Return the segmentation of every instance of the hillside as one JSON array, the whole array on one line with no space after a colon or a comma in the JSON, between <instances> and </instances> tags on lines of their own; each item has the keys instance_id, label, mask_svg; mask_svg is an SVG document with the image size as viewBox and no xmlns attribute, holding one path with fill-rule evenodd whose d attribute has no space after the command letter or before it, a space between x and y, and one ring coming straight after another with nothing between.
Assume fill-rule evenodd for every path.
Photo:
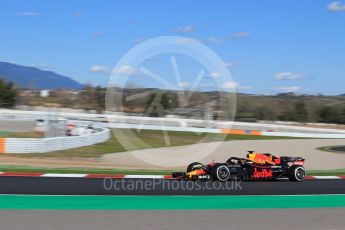
<instances>
[{"instance_id":1,"label":"hillside","mask_svg":"<svg viewBox=\"0 0 345 230\"><path fill-rule=\"evenodd\" d=\"M30 67L13 64L5 62L0 62L0 79L3 79L7 81L14 82L18 88L37 89L80 89L84 86L76 81L68 77L60 75L56 73L49 71L44 71L34 67Z\"/></svg>"},{"instance_id":2,"label":"hillside","mask_svg":"<svg viewBox=\"0 0 345 230\"><path fill-rule=\"evenodd\" d=\"M311 95L299 95L289 94L267 95L237 94L237 101L236 112L236 120L248 122L259 120L307 122L316 122L338 124L345 124L345 97L339 96ZM171 115L198 118L205 118L205 105L209 103L220 101L220 97L225 97L228 95L217 92L194 92L189 99L187 106L181 106L178 99L178 95L189 92L168 90L143 88L129 89L116 88L116 92L113 92L115 98L124 100L114 100L114 111L122 111L129 114L143 114L148 112L148 107L152 102L154 94L161 93L161 98L160 103L164 110L164 115ZM50 96L44 98L34 95L20 94L18 105L39 106L81 109L88 110L95 110L100 112L105 110L105 99L106 89L97 87L85 89L80 91L76 94L65 90L59 90L51 92ZM218 118L222 111L216 104L212 108L213 116ZM157 111L150 110L149 116L157 116Z\"/></svg>"}]
</instances>

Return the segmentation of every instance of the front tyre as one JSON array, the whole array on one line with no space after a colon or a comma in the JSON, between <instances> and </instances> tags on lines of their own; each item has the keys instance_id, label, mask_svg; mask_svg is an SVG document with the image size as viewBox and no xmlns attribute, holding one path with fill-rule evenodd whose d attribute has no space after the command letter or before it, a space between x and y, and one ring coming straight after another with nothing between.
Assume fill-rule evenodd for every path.
<instances>
[{"instance_id":1,"label":"front tyre","mask_svg":"<svg viewBox=\"0 0 345 230\"><path fill-rule=\"evenodd\" d=\"M214 180L218 180L224 182L229 180L230 178L230 171L228 167L224 165L220 165L216 167L215 167L212 174Z\"/></svg>"},{"instance_id":2,"label":"front tyre","mask_svg":"<svg viewBox=\"0 0 345 230\"><path fill-rule=\"evenodd\" d=\"M306 171L304 167L300 166L292 166L289 171L289 177L290 181L300 182L304 180L306 175Z\"/></svg>"}]
</instances>

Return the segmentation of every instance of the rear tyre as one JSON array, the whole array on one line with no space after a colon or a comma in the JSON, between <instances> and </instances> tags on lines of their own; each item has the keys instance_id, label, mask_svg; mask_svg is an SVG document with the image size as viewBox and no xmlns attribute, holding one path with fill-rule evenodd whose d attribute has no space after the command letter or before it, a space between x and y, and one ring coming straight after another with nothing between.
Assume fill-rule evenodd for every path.
<instances>
[{"instance_id":1,"label":"rear tyre","mask_svg":"<svg viewBox=\"0 0 345 230\"><path fill-rule=\"evenodd\" d=\"M224 182L229 180L230 178L230 172L229 168L225 165L218 165L220 166L216 166L213 171L212 176L214 180L218 180Z\"/></svg>"},{"instance_id":2,"label":"rear tyre","mask_svg":"<svg viewBox=\"0 0 345 230\"><path fill-rule=\"evenodd\" d=\"M200 163L198 162L194 162L190 164L189 164L186 171L188 172L186 173L188 173L194 170L200 169L204 166Z\"/></svg>"},{"instance_id":3,"label":"rear tyre","mask_svg":"<svg viewBox=\"0 0 345 230\"><path fill-rule=\"evenodd\" d=\"M306 172L304 167L300 166L292 166L289 171L289 177L290 181L300 182L304 180L306 175Z\"/></svg>"}]
</instances>

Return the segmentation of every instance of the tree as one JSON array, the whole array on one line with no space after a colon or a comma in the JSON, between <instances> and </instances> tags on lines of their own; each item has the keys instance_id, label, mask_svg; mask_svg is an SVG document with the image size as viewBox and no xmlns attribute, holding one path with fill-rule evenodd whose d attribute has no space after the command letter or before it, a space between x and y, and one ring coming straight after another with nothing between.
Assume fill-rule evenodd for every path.
<instances>
[{"instance_id":1,"label":"tree","mask_svg":"<svg viewBox=\"0 0 345 230\"><path fill-rule=\"evenodd\" d=\"M152 93L148 98L146 104L147 105L146 109L146 113L147 113L152 116L161 116L165 114L165 111L169 110L173 107L176 106L177 101L176 97L174 97L168 94L169 93L155 92L157 93Z\"/></svg>"},{"instance_id":2,"label":"tree","mask_svg":"<svg viewBox=\"0 0 345 230\"><path fill-rule=\"evenodd\" d=\"M297 115L295 111L290 109L290 110L285 111L280 115L279 115L278 119L284 121L297 121Z\"/></svg>"},{"instance_id":3,"label":"tree","mask_svg":"<svg viewBox=\"0 0 345 230\"><path fill-rule=\"evenodd\" d=\"M95 93L94 91L96 104L95 106L98 111L104 111L105 109L105 101L106 89L99 86L95 88Z\"/></svg>"},{"instance_id":4,"label":"tree","mask_svg":"<svg viewBox=\"0 0 345 230\"><path fill-rule=\"evenodd\" d=\"M309 115L304 102L300 101L301 102L296 102L294 106L296 115L294 116L296 116L296 120L300 122L304 122L308 121L308 117Z\"/></svg>"},{"instance_id":5,"label":"tree","mask_svg":"<svg viewBox=\"0 0 345 230\"><path fill-rule=\"evenodd\" d=\"M100 112L105 110L105 99L106 89L99 86L95 87L89 84L86 84L80 94L79 100L79 104L85 107L84 108L84 109L89 110L96 110Z\"/></svg>"},{"instance_id":6,"label":"tree","mask_svg":"<svg viewBox=\"0 0 345 230\"><path fill-rule=\"evenodd\" d=\"M342 113L341 122L339 123L344 124L345 124L345 106L343 106Z\"/></svg>"},{"instance_id":7,"label":"tree","mask_svg":"<svg viewBox=\"0 0 345 230\"><path fill-rule=\"evenodd\" d=\"M342 108L341 108L338 106L324 106L319 110L318 117L319 115L319 120L320 122L329 123L341 123L342 119Z\"/></svg>"},{"instance_id":8,"label":"tree","mask_svg":"<svg viewBox=\"0 0 345 230\"><path fill-rule=\"evenodd\" d=\"M309 117L309 114L307 110L304 102L300 101L295 103L293 109L289 109L283 112L279 117L280 120L285 121L290 121L303 122L307 122Z\"/></svg>"},{"instance_id":9,"label":"tree","mask_svg":"<svg viewBox=\"0 0 345 230\"><path fill-rule=\"evenodd\" d=\"M5 82L5 81L0 79L0 107L5 108L11 108L15 106L17 98L17 92L13 83L9 82Z\"/></svg>"},{"instance_id":10,"label":"tree","mask_svg":"<svg viewBox=\"0 0 345 230\"><path fill-rule=\"evenodd\" d=\"M256 107L255 106L254 115L257 120L277 120L277 108L274 106L267 106L261 105Z\"/></svg>"}]
</instances>

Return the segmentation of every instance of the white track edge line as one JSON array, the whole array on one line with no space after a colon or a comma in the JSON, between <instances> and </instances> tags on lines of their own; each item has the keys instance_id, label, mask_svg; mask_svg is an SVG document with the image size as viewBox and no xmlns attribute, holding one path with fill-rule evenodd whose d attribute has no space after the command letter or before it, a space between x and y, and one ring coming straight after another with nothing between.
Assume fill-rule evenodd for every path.
<instances>
[{"instance_id":1,"label":"white track edge line","mask_svg":"<svg viewBox=\"0 0 345 230\"><path fill-rule=\"evenodd\" d=\"M60 177L75 178L82 178L88 176L88 174L62 174L50 173L46 173L48 174L43 174L39 177Z\"/></svg>"}]
</instances>

